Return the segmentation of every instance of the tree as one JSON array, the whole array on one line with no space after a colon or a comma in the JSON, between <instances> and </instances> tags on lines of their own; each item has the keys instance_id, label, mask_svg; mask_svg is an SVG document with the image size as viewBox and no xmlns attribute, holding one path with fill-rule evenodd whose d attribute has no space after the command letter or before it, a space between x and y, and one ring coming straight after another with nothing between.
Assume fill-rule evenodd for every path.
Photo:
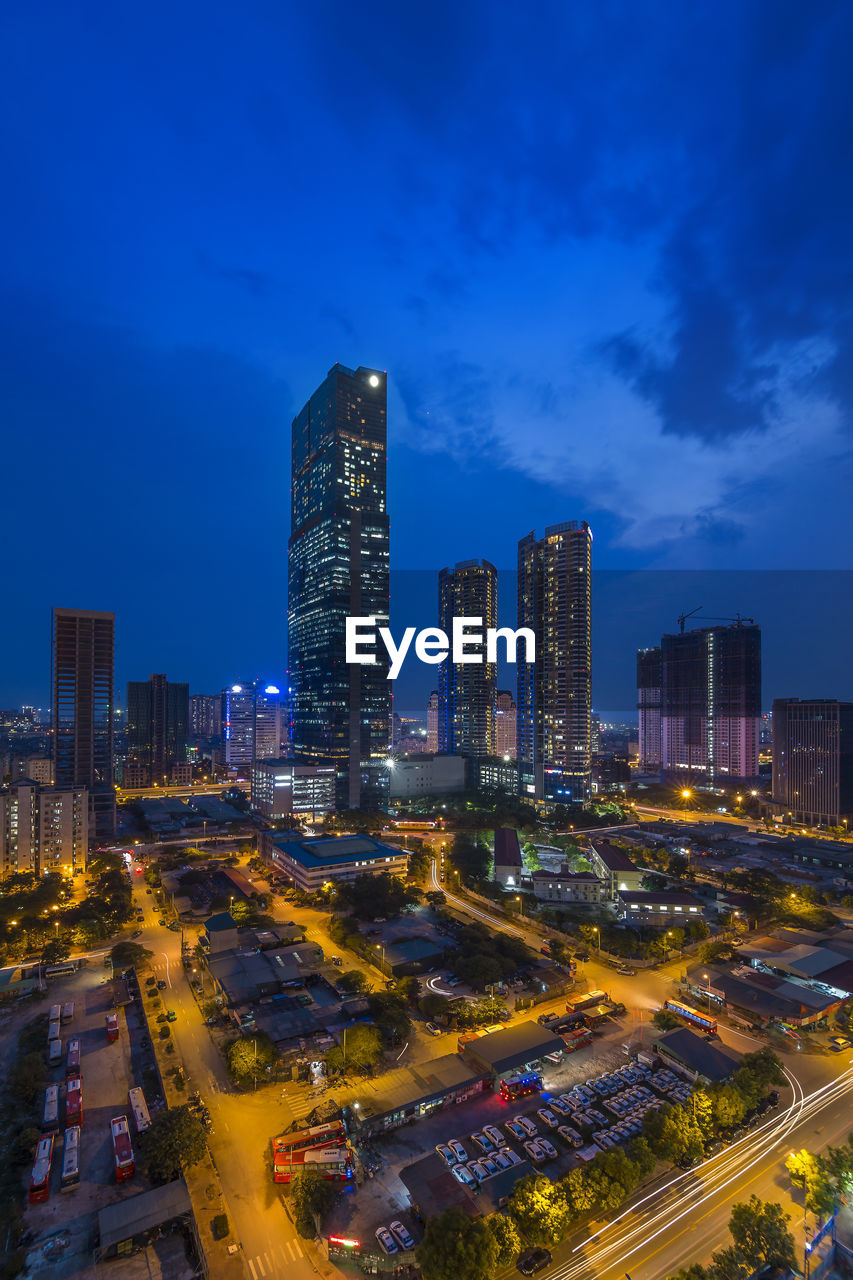
<instances>
[{"instance_id":1,"label":"tree","mask_svg":"<svg viewBox=\"0 0 853 1280\"><path fill-rule=\"evenodd\" d=\"M501 1213L496 1213L489 1216L486 1220L498 1249L497 1261L500 1266L509 1266L514 1264L521 1250L521 1238L515 1224L512 1219Z\"/></svg>"},{"instance_id":2,"label":"tree","mask_svg":"<svg viewBox=\"0 0 853 1280\"><path fill-rule=\"evenodd\" d=\"M428 1019L442 1018L446 1016L450 1007L450 1002L448 998L438 993L428 992L418 1001L418 1009L423 1016Z\"/></svg>"},{"instance_id":3,"label":"tree","mask_svg":"<svg viewBox=\"0 0 853 1280\"><path fill-rule=\"evenodd\" d=\"M117 943L111 950L110 956L114 969L132 968L140 969L144 968L153 953L141 945L128 940Z\"/></svg>"},{"instance_id":4,"label":"tree","mask_svg":"<svg viewBox=\"0 0 853 1280\"><path fill-rule=\"evenodd\" d=\"M754 1193L749 1201L734 1204L729 1224L729 1229L735 1246L749 1266L756 1268L764 1264L782 1267L795 1267L795 1239L785 1224L791 1219L778 1204L761 1201Z\"/></svg>"},{"instance_id":5,"label":"tree","mask_svg":"<svg viewBox=\"0 0 853 1280\"><path fill-rule=\"evenodd\" d=\"M67 959L70 953L70 946L66 937L58 937L49 941L44 947L42 953L42 962L46 965L51 965L58 964Z\"/></svg>"},{"instance_id":6,"label":"tree","mask_svg":"<svg viewBox=\"0 0 853 1280\"><path fill-rule=\"evenodd\" d=\"M358 1023L345 1029L341 1044L328 1050L325 1058L327 1070L334 1074L342 1074L348 1070L359 1070L366 1073L382 1059L381 1035L377 1028L363 1023Z\"/></svg>"},{"instance_id":7,"label":"tree","mask_svg":"<svg viewBox=\"0 0 853 1280\"><path fill-rule=\"evenodd\" d=\"M427 891L425 897L426 902L436 908L446 905L447 899L445 893L439 890Z\"/></svg>"},{"instance_id":8,"label":"tree","mask_svg":"<svg viewBox=\"0 0 853 1280\"><path fill-rule=\"evenodd\" d=\"M294 1177L291 1183L291 1201L293 1208L295 1225L300 1237L313 1240L317 1232L316 1223L330 1209L336 1198L336 1193L332 1184L324 1179L316 1166L304 1165Z\"/></svg>"},{"instance_id":9,"label":"tree","mask_svg":"<svg viewBox=\"0 0 853 1280\"><path fill-rule=\"evenodd\" d=\"M830 1147L826 1157L819 1157L804 1149L790 1154L786 1161L786 1169L793 1185L803 1188L805 1207L821 1219L828 1217L834 1209L838 1201L838 1192L832 1175L841 1171L838 1165L832 1170L834 1149Z\"/></svg>"},{"instance_id":10,"label":"tree","mask_svg":"<svg viewBox=\"0 0 853 1280\"><path fill-rule=\"evenodd\" d=\"M372 1019L388 1042L394 1043L407 1035L411 1027L411 1020L406 1002L398 991L391 992L376 992L368 996L368 1008Z\"/></svg>"},{"instance_id":11,"label":"tree","mask_svg":"<svg viewBox=\"0 0 853 1280\"><path fill-rule=\"evenodd\" d=\"M463 832L454 836L450 859L464 881L473 881L486 879L490 862L489 850L480 844L475 834Z\"/></svg>"},{"instance_id":12,"label":"tree","mask_svg":"<svg viewBox=\"0 0 853 1280\"><path fill-rule=\"evenodd\" d=\"M498 1266L499 1246L493 1231L484 1218L473 1219L460 1207L454 1206L443 1213L427 1220L424 1236L416 1251L418 1265L425 1280L491 1280Z\"/></svg>"},{"instance_id":13,"label":"tree","mask_svg":"<svg viewBox=\"0 0 853 1280\"><path fill-rule=\"evenodd\" d=\"M140 1162L147 1177L156 1183L166 1183L180 1176L183 1169L201 1162L206 1150L206 1135L200 1120L192 1114L186 1104L154 1115L149 1128L139 1138Z\"/></svg>"},{"instance_id":14,"label":"tree","mask_svg":"<svg viewBox=\"0 0 853 1280\"><path fill-rule=\"evenodd\" d=\"M516 1183L508 1200L507 1209L522 1234L533 1243L546 1245L559 1243L564 1237L571 1217L571 1212L563 1188L543 1175L532 1173Z\"/></svg>"},{"instance_id":15,"label":"tree","mask_svg":"<svg viewBox=\"0 0 853 1280\"><path fill-rule=\"evenodd\" d=\"M362 971L356 970L350 970L345 972L339 977L337 985L344 991L358 994L364 992L369 986L369 982L366 976Z\"/></svg>"},{"instance_id":16,"label":"tree","mask_svg":"<svg viewBox=\"0 0 853 1280\"><path fill-rule=\"evenodd\" d=\"M235 1083L245 1086L253 1082L258 1078L267 1074L267 1067L271 1068L278 1062L278 1055L274 1045L266 1033L258 1032L250 1038L242 1038L232 1041L226 1048L226 1061L229 1075Z\"/></svg>"},{"instance_id":17,"label":"tree","mask_svg":"<svg viewBox=\"0 0 853 1280\"><path fill-rule=\"evenodd\" d=\"M395 994L407 1002L413 1004L416 1002L420 994L420 983L417 977L413 976L406 976L398 980L396 985Z\"/></svg>"}]
</instances>

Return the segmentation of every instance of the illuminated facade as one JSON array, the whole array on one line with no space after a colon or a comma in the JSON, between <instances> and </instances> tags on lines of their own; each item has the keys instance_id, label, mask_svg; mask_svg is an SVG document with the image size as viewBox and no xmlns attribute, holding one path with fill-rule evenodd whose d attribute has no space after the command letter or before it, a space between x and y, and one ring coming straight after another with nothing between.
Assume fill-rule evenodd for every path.
<instances>
[{"instance_id":1,"label":"illuminated facade","mask_svg":"<svg viewBox=\"0 0 853 1280\"><path fill-rule=\"evenodd\" d=\"M255 707L255 724L254 759L277 759L280 755L284 735L281 692L278 687L272 684L257 687Z\"/></svg>"},{"instance_id":2,"label":"illuminated facade","mask_svg":"<svg viewBox=\"0 0 853 1280\"><path fill-rule=\"evenodd\" d=\"M798 822L822 826L848 826L853 818L853 703L818 699L775 699L773 705L773 750L772 803L781 809L783 818L791 814Z\"/></svg>"},{"instance_id":3,"label":"illuminated facade","mask_svg":"<svg viewBox=\"0 0 853 1280\"><path fill-rule=\"evenodd\" d=\"M250 766L254 757L256 684L251 681L240 681L222 691L221 700L222 758L224 765L237 768Z\"/></svg>"},{"instance_id":4,"label":"illuminated facade","mask_svg":"<svg viewBox=\"0 0 853 1280\"><path fill-rule=\"evenodd\" d=\"M547 528L539 540L532 532L518 544L518 626L530 627L536 635L536 663L518 663L517 742L521 797L551 803L582 803L590 797L591 783L590 719L591 715L591 530L586 522L571 521Z\"/></svg>"},{"instance_id":5,"label":"illuminated facade","mask_svg":"<svg viewBox=\"0 0 853 1280\"><path fill-rule=\"evenodd\" d=\"M260 759L253 762L251 778L251 805L256 812L273 821L299 815L314 819L335 810L336 772L332 766L305 766L286 759Z\"/></svg>"},{"instance_id":6,"label":"illuminated facade","mask_svg":"<svg viewBox=\"0 0 853 1280\"><path fill-rule=\"evenodd\" d=\"M198 694L189 697L189 714L190 736L194 739L208 739L221 736L221 694L209 695Z\"/></svg>"},{"instance_id":7,"label":"illuminated facade","mask_svg":"<svg viewBox=\"0 0 853 1280\"><path fill-rule=\"evenodd\" d=\"M439 695L437 691L433 691L430 695L427 707L427 731L426 750L435 754L438 750Z\"/></svg>"},{"instance_id":8,"label":"illuminated facade","mask_svg":"<svg viewBox=\"0 0 853 1280\"><path fill-rule=\"evenodd\" d=\"M482 643L468 643L466 647L474 660L466 663L454 663L449 658L439 666L439 681L437 726L438 752L471 758L490 757L495 754L495 711L497 688L497 663L485 662L485 631L497 627L497 569L487 560L468 560L439 572L439 626L450 637L454 618L476 618L482 621L475 629L484 636Z\"/></svg>"},{"instance_id":9,"label":"illuminated facade","mask_svg":"<svg viewBox=\"0 0 853 1280\"><path fill-rule=\"evenodd\" d=\"M380 371L359 367L355 372L337 363L292 423L291 537L289 543L288 651L292 697L292 745L295 759L301 764L332 765L338 773L338 804L356 808L384 803L384 760L390 738L390 691L387 654L378 646L374 665L345 663L345 621L347 616L375 618L377 627L389 625L389 522L386 499L386 376Z\"/></svg>"},{"instance_id":10,"label":"illuminated facade","mask_svg":"<svg viewBox=\"0 0 853 1280\"><path fill-rule=\"evenodd\" d=\"M54 873L69 876L76 869L85 869L88 844L89 820L89 797L85 789L41 787L30 779L20 779L7 788L0 791L0 875L30 872L39 875Z\"/></svg>"},{"instance_id":11,"label":"illuminated facade","mask_svg":"<svg viewBox=\"0 0 853 1280\"><path fill-rule=\"evenodd\" d=\"M53 612L52 641L52 710L54 777L56 787L61 790L84 788L89 792L91 834L101 837L114 836L116 823L114 780L114 613L55 608Z\"/></svg>"},{"instance_id":12,"label":"illuminated facade","mask_svg":"<svg viewBox=\"0 0 853 1280\"><path fill-rule=\"evenodd\" d=\"M154 782L161 783L172 776L173 767L186 762L187 756L189 708L189 684L169 682L164 674L152 674L147 682L129 682L127 688L127 764L135 769L134 777L145 775L144 781L135 785L147 785Z\"/></svg>"}]
</instances>

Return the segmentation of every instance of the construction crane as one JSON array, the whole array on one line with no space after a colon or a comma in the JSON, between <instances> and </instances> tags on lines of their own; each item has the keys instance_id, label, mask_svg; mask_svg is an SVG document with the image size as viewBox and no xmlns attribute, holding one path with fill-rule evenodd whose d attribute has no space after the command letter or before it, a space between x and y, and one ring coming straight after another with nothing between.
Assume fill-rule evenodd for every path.
<instances>
[{"instance_id":1,"label":"construction crane","mask_svg":"<svg viewBox=\"0 0 853 1280\"><path fill-rule=\"evenodd\" d=\"M755 625L755 619L738 614L733 617L703 616L701 620L718 621L728 621L736 623L737 626L750 625ZM695 615L700 613L702 606L699 606L688 613L684 613L677 618L679 625L681 634L684 634L686 621Z\"/></svg>"}]
</instances>

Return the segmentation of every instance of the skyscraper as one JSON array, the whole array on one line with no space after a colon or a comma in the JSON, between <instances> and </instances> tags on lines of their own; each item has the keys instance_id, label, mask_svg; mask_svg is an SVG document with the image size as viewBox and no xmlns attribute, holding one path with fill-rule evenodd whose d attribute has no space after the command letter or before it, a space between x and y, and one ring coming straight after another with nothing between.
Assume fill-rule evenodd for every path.
<instances>
[{"instance_id":1,"label":"skyscraper","mask_svg":"<svg viewBox=\"0 0 853 1280\"><path fill-rule=\"evenodd\" d=\"M439 691L432 691L429 698L427 708L427 739L426 748L428 752L437 753L438 747Z\"/></svg>"},{"instance_id":2,"label":"skyscraper","mask_svg":"<svg viewBox=\"0 0 853 1280\"><path fill-rule=\"evenodd\" d=\"M511 759L516 759L517 743L517 710L515 701L510 691L504 690L497 692L495 716L495 753L501 757L507 756Z\"/></svg>"},{"instance_id":3,"label":"skyscraper","mask_svg":"<svg viewBox=\"0 0 853 1280\"><path fill-rule=\"evenodd\" d=\"M713 785L727 782L740 785L758 780L758 738L761 709L761 648L760 627L739 623L729 626L708 627L663 636L660 648L661 767L664 778L675 783ZM656 659L650 657L643 673L646 679Z\"/></svg>"},{"instance_id":4,"label":"skyscraper","mask_svg":"<svg viewBox=\"0 0 853 1280\"><path fill-rule=\"evenodd\" d=\"M449 658L439 666L438 737L438 752L476 758L495 755L495 707L497 688L497 664L485 662L485 629L497 627L497 569L487 560L470 560L457 563L453 569L445 568L439 572L439 627L452 636L454 618L481 619L482 643L465 642L473 661L455 664Z\"/></svg>"},{"instance_id":5,"label":"skyscraper","mask_svg":"<svg viewBox=\"0 0 853 1280\"><path fill-rule=\"evenodd\" d=\"M781 808L783 816L790 814L799 822L824 826L847 826L853 819L853 703L832 700L787 698L774 700L772 723L772 798L774 805Z\"/></svg>"},{"instance_id":6,"label":"skyscraper","mask_svg":"<svg viewBox=\"0 0 853 1280\"><path fill-rule=\"evenodd\" d=\"M89 793L90 829L98 838L115 835L115 810L113 732L114 706L114 613L54 608L52 622L52 722L55 787L64 790L85 787Z\"/></svg>"},{"instance_id":7,"label":"skyscraper","mask_svg":"<svg viewBox=\"0 0 853 1280\"><path fill-rule=\"evenodd\" d=\"M255 733L253 758L257 760L268 759L276 759L280 757L283 737L282 704L280 689L274 684L257 686L255 709Z\"/></svg>"},{"instance_id":8,"label":"skyscraper","mask_svg":"<svg viewBox=\"0 0 853 1280\"><path fill-rule=\"evenodd\" d=\"M536 636L536 662L518 662L517 745L522 797L553 803L582 803L590 796L591 634L591 530L586 522L570 521L547 528L541 540L532 532L520 541L518 549L518 626L530 628Z\"/></svg>"},{"instance_id":9,"label":"skyscraper","mask_svg":"<svg viewBox=\"0 0 853 1280\"><path fill-rule=\"evenodd\" d=\"M127 688L127 757L130 764L146 771L148 783L161 782L169 777L174 765L187 762L189 684L170 682L164 674L152 674L147 682L129 682Z\"/></svg>"},{"instance_id":10,"label":"skyscraper","mask_svg":"<svg viewBox=\"0 0 853 1280\"><path fill-rule=\"evenodd\" d=\"M256 684L252 681L237 682L223 690L221 697L222 761L228 767L247 767L251 765L255 749L255 716Z\"/></svg>"},{"instance_id":11,"label":"skyscraper","mask_svg":"<svg viewBox=\"0 0 853 1280\"><path fill-rule=\"evenodd\" d=\"M221 694L203 695L197 694L189 697L190 736L194 739L207 739L218 737L221 732Z\"/></svg>"},{"instance_id":12,"label":"skyscraper","mask_svg":"<svg viewBox=\"0 0 853 1280\"><path fill-rule=\"evenodd\" d=\"M345 658L345 621L347 616L374 617L377 627L389 624L389 523L386 498L386 378L383 372L362 367L354 371L337 363L292 423L291 537L289 543L288 653L292 690L292 737L294 756L299 763L333 765L338 771L338 803L353 808L380 802L383 771L380 765L388 750L391 705L387 653L378 645L375 664L347 664Z\"/></svg>"},{"instance_id":13,"label":"skyscraper","mask_svg":"<svg viewBox=\"0 0 853 1280\"><path fill-rule=\"evenodd\" d=\"M660 772L662 765L661 709L662 658L660 645L637 651L637 673L639 732L639 767L642 772Z\"/></svg>"}]
</instances>

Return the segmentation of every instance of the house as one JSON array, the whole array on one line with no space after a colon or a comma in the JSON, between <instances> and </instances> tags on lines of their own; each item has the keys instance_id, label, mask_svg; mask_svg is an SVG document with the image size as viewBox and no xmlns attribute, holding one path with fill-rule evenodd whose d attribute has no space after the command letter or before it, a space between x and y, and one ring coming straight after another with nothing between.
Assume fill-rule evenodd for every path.
<instances>
[{"instance_id":1,"label":"house","mask_svg":"<svg viewBox=\"0 0 853 1280\"><path fill-rule=\"evenodd\" d=\"M522 870L522 858L517 831L513 828L501 828L494 831L494 881L509 889L516 889L520 885Z\"/></svg>"},{"instance_id":2,"label":"house","mask_svg":"<svg viewBox=\"0 0 853 1280\"><path fill-rule=\"evenodd\" d=\"M534 895L538 900L543 902L572 903L596 906L600 904L602 896L602 883L593 872L576 872L570 871L567 863L563 863L558 871L540 868L533 872L531 877Z\"/></svg>"},{"instance_id":3,"label":"house","mask_svg":"<svg viewBox=\"0 0 853 1280\"><path fill-rule=\"evenodd\" d=\"M602 884L602 898L606 901L615 901L618 893L622 890L640 890L644 872L635 865L624 851L606 841L595 841L584 853L594 873Z\"/></svg>"},{"instance_id":4,"label":"house","mask_svg":"<svg viewBox=\"0 0 853 1280\"><path fill-rule=\"evenodd\" d=\"M682 926L686 921L702 919L703 905L699 899L691 894L667 890L649 891L619 890L616 899L616 908L619 919L625 924L664 928L674 925Z\"/></svg>"}]
</instances>

